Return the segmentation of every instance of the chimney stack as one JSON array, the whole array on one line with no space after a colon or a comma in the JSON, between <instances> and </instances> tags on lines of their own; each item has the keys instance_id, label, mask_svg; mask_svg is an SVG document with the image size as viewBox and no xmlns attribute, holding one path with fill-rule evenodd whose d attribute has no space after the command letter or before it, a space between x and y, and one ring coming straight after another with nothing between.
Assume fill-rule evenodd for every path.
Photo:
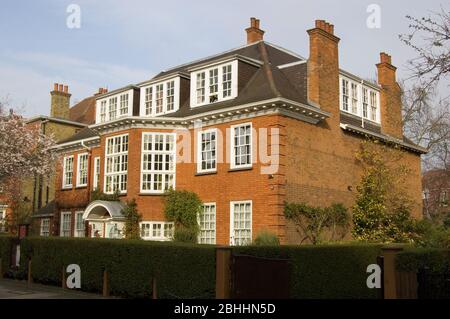
<instances>
[{"instance_id":1,"label":"chimney stack","mask_svg":"<svg viewBox=\"0 0 450 319\"><path fill-rule=\"evenodd\" d=\"M307 74L308 100L313 103L317 104L323 110L332 113L328 121L333 129L339 129L340 114L339 105L339 67L338 44L340 39L334 35L334 26L323 20L315 20L315 28L307 31L310 38L310 54L307 67Z\"/></svg>"},{"instance_id":2,"label":"chimney stack","mask_svg":"<svg viewBox=\"0 0 450 319\"><path fill-rule=\"evenodd\" d=\"M381 128L383 133L403 140L402 104L401 99L401 89L396 80L396 67L392 65L392 61L391 56L384 52L380 52L380 63L376 64L378 75L378 83L381 87L380 96L380 100Z\"/></svg>"},{"instance_id":3,"label":"chimney stack","mask_svg":"<svg viewBox=\"0 0 450 319\"><path fill-rule=\"evenodd\" d=\"M252 17L250 21L250 27L246 29L247 35L247 44L249 44L257 42L263 40L263 38L265 31L261 30L260 27L260 20L253 17Z\"/></svg>"},{"instance_id":4,"label":"chimney stack","mask_svg":"<svg viewBox=\"0 0 450 319\"><path fill-rule=\"evenodd\" d=\"M94 94L95 96L103 94L108 92L108 89L106 88L99 88L97 93Z\"/></svg>"},{"instance_id":5,"label":"chimney stack","mask_svg":"<svg viewBox=\"0 0 450 319\"><path fill-rule=\"evenodd\" d=\"M54 83L53 91L50 92L51 98L51 107L50 116L52 117L65 119L69 119L70 100L71 94L69 93L69 89L67 85L60 84L58 83Z\"/></svg>"}]
</instances>

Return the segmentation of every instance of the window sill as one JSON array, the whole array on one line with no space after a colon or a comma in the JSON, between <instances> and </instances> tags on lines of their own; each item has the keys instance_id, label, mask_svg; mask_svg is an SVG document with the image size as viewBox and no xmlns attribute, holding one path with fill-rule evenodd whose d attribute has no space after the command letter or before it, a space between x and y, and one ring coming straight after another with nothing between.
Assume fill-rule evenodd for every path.
<instances>
[{"instance_id":1,"label":"window sill","mask_svg":"<svg viewBox=\"0 0 450 319\"><path fill-rule=\"evenodd\" d=\"M87 185L79 185L81 186L76 186L75 189L86 189L87 187Z\"/></svg>"},{"instance_id":2,"label":"window sill","mask_svg":"<svg viewBox=\"0 0 450 319\"><path fill-rule=\"evenodd\" d=\"M74 189L72 185L71 187L65 187L61 188L61 191L70 191Z\"/></svg>"},{"instance_id":3,"label":"window sill","mask_svg":"<svg viewBox=\"0 0 450 319\"><path fill-rule=\"evenodd\" d=\"M149 193L141 192L137 194L140 196L167 196L163 193Z\"/></svg>"},{"instance_id":4,"label":"window sill","mask_svg":"<svg viewBox=\"0 0 450 319\"><path fill-rule=\"evenodd\" d=\"M232 172L247 171L253 170L253 166L249 166L251 167L234 168L230 168L228 171L228 172Z\"/></svg>"},{"instance_id":5,"label":"window sill","mask_svg":"<svg viewBox=\"0 0 450 319\"><path fill-rule=\"evenodd\" d=\"M200 172L195 173L194 177L195 176L200 176L209 175L213 175L217 174L217 169L216 171Z\"/></svg>"}]
</instances>

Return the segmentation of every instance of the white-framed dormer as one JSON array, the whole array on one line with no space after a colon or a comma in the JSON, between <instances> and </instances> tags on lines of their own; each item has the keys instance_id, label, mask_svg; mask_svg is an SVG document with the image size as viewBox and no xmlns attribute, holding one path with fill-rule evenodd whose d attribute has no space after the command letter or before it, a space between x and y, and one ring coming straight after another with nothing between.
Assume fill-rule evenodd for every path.
<instances>
[{"instance_id":1,"label":"white-framed dormer","mask_svg":"<svg viewBox=\"0 0 450 319\"><path fill-rule=\"evenodd\" d=\"M217 62L213 64L205 65L191 69L190 94L190 107L196 107L236 98L238 94L238 59L234 58L235 59Z\"/></svg>"},{"instance_id":2,"label":"white-framed dormer","mask_svg":"<svg viewBox=\"0 0 450 319\"><path fill-rule=\"evenodd\" d=\"M146 83L140 86L140 116L145 117L152 117L175 112L180 108L180 76L177 75L166 78L164 78Z\"/></svg>"},{"instance_id":3,"label":"white-framed dormer","mask_svg":"<svg viewBox=\"0 0 450 319\"><path fill-rule=\"evenodd\" d=\"M121 91L117 91L117 93L111 92L104 96L100 97L96 100L96 124L108 122L123 117L132 116L133 112L133 106L134 92L133 88Z\"/></svg>"},{"instance_id":4,"label":"white-framed dormer","mask_svg":"<svg viewBox=\"0 0 450 319\"><path fill-rule=\"evenodd\" d=\"M340 110L342 111L375 123L379 124L381 123L380 108L380 99L379 88L368 82L345 73L340 72L339 81L339 100Z\"/></svg>"}]
</instances>

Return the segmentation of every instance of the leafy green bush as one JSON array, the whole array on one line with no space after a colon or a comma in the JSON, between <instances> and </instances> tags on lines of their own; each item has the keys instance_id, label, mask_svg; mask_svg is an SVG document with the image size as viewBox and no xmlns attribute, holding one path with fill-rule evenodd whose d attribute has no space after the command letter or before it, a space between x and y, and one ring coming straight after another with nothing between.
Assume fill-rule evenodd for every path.
<instances>
[{"instance_id":1,"label":"leafy green bush","mask_svg":"<svg viewBox=\"0 0 450 319\"><path fill-rule=\"evenodd\" d=\"M2 262L2 271L4 274L9 267L11 263L11 246L13 238L18 238L8 235L0 235L0 258ZM2 275L1 273L0 276Z\"/></svg>"},{"instance_id":2,"label":"leafy green bush","mask_svg":"<svg viewBox=\"0 0 450 319\"><path fill-rule=\"evenodd\" d=\"M417 222L416 223L415 230L418 235L416 242L417 246L421 247L432 248L439 248L450 249L450 228L447 228L444 226L437 225L428 220L422 220Z\"/></svg>"},{"instance_id":3,"label":"leafy green bush","mask_svg":"<svg viewBox=\"0 0 450 319\"><path fill-rule=\"evenodd\" d=\"M276 246L280 245L280 242L278 237L273 233L266 230L261 230L257 235L254 241L253 242L254 245L261 246Z\"/></svg>"},{"instance_id":4,"label":"leafy green bush","mask_svg":"<svg viewBox=\"0 0 450 319\"><path fill-rule=\"evenodd\" d=\"M314 245L269 247L253 246L233 247L233 253L270 258L277 258L290 259L291 268L290 285L290 294L291 298L312 299L358 298L378 298L379 291L375 289L369 289L366 284L367 276L366 270L368 265L376 263L377 256L381 253L381 245L364 244Z\"/></svg>"},{"instance_id":5,"label":"leafy green bush","mask_svg":"<svg viewBox=\"0 0 450 319\"><path fill-rule=\"evenodd\" d=\"M400 271L412 271L418 273L418 297L426 299L450 299L450 249L416 248L413 249L408 249L398 254L396 258L396 269Z\"/></svg>"},{"instance_id":6,"label":"leafy green bush","mask_svg":"<svg viewBox=\"0 0 450 319\"><path fill-rule=\"evenodd\" d=\"M113 194L107 194L98 189L91 191L91 201L99 200L108 201L119 201L120 197L120 193L117 189Z\"/></svg>"},{"instance_id":7,"label":"leafy green bush","mask_svg":"<svg viewBox=\"0 0 450 319\"><path fill-rule=\"evenodd\" d=\"M84 291L100 292L102 288L103 269L109 271L111 294L120 296L139 298L151 296L153 278L157 278L158 298L213 298L215 294L215 250L213 246L179 244L171 242L150 242L134 240L114 240L79 238L27 238L22 241L22 270L26 271L26 260L32 257L32 277L37 282L60 285L63 268L70 264L78 264L81 269L81 286Z\"/></svg>"},{"instance_id":8,"label":"leafy green bush","mask_svg":"<svg viewBox=\"0 0 450 319\"><path fill-rule=\"evenodd\" d=\"M328 207L317 207L308 205L304 203L285 203L284 210L285 217L293 222L296 226L296 230L303 238L301 242L308 240L313 244L318 244L324 242L324 233L328 231L331 236L329 240L343 239L348 230L350 217L346 208L341 203L335 203Z\"/></svg>"},{"instance_id":9,"label":"leafy green bush","mask_svg":"<svg viewBox=\"0 0 450 319\"><path fill-rule=\"evenodd\" d=\"M142 215L138 212L137 208L137 204L135 199L131 199L133 200L127 202L126 206L122 210L122 212L125 217L125 226L124 228L125 238L130 239L140 239L140 229L139 224L142 220Z\"/></svg>"},{"instance_id":10,"label":"leafy green bush","mask_svg":"<svg viewBox=\"0 0 450 319\"><path fill-rule=\"evenodd\" d=\"M174 234L174 239L176 242L193 243L197 243L197 238L198 232L194 229L188 228L181 226L179 226L175 229Z\"/></svg>"}]
</instances>

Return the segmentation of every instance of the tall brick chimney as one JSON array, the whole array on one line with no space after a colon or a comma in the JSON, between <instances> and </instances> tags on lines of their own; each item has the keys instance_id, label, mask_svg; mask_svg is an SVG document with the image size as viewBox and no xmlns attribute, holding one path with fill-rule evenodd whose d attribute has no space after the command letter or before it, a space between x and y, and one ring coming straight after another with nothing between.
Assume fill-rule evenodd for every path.
<instances>
[{"instance_id":1,"label":"tall brick chimney","mask_svg":"<svg viewBox=\"0 0 450 319\"><path fill-rule=\"evenodd\" d=\"M382 51L380 54L380 63L376 64L378 72L378 83L381 87L380 98L381 128L383 133L400 139L403 139L403 132L402 113L401 108L402 104L401 99L401 89L396 80L396 68L392 64L391 56Z\"/></svg>"},{"instance_id":2,"label":"tall brick chimney","mask_svg":"<svg viewBox=\"0 0 450 319\"><path fill-rule=\"evenodd\" d=\"M51 98L51 109L50 116L53 117L65 119L69 119L70 99L71 95L68 91L68 86L62 84L54 83L53 91L50 92Z\"/></svg>"},{"instance_id":3,"label":"tall brick chimney","mask_svg":"<svg viewBox=\"0 0 450 319\"><path fill-rule=\"evenodd\" d=\"M310 38L310 55L308 61L307 71L308 77L307 81L308 93L308 100L319 105L323 111L331 112L330 123L334 129L338 129L340 120L339 99L339 65L338 44L340 39L334 35L334 26L323 20L315 20L315 28L307 31Z\"/></svg>"},{"instance_id":4,"label":"tall brick chimney","mask_svg":"<svg viewBox=\"0 0 450 319\"><path fill-rule=\"evenodd\" d=\"M250 27L246 29L247 35L247 44L249 44L257 42L263 40L263 38L265 31L261 30L260 27L260 20L253 17L252 17L250 21L251 22Z\"/></svg>"}]
</instances>

